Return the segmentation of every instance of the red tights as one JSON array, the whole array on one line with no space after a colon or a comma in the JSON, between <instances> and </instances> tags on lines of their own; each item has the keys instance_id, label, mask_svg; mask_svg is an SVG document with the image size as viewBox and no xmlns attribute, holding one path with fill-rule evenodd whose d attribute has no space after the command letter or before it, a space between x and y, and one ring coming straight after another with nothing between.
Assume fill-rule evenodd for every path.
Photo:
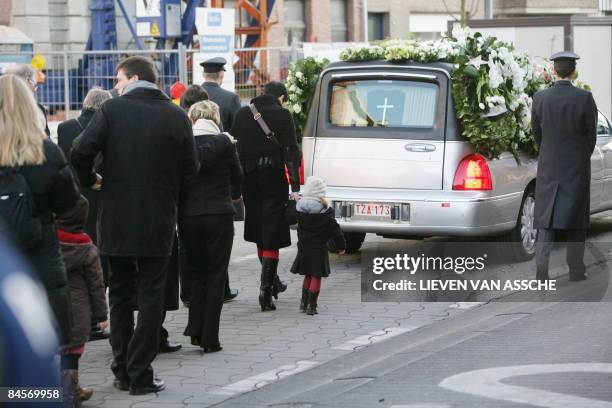
<instances>
[{"instance_id":1,"label":"red tights","mask_svg":"<svg viewBox=\"0 0 612 408\"><path fill-rule=\"evenodd\" d=\"M320 291L321 285L321 277L306 275L305 274L303 284L303 288L307 289L312 292L318 293Z\"/></svg>"},{"instance_id":2,"label":"red tights","mask_svg":"<svg viewBox=\"0 0 612 408\"><path fill-rule=\"evenodd\" d=\"M279 259L279 249L265 250L258 247L257 250L259 259L260 258L266 258Z\"/></svg>"}]
</instances>

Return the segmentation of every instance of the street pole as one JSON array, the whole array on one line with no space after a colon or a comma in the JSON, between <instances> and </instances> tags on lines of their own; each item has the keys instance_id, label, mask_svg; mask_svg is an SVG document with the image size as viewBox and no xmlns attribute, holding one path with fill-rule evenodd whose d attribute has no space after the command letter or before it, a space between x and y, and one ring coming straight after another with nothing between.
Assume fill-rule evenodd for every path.
<instances>
[{"instance_id":1,"label":"street pole","mask_svg":"<svg viewBox=\"0 0 612 408\"><path fill-rule=\"evenodd\" d=\"M494 0L485 0L485 18L488 19L493 19L494 17L494 11L493 13L494 5Z\"/></svg>"}]
</instances>

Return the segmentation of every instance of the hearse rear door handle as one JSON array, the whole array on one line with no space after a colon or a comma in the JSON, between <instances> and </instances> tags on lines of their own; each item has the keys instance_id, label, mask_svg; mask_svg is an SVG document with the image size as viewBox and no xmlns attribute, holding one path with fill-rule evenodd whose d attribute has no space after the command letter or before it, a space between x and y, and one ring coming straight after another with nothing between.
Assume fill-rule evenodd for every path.
<instances>
[{"instance_id":1,"label":"hearse rear door handle","mask_svg":"<svg viewBox=\"0 0 612 408\"><path fill-rule=\"evenodd\" d=\"M415 143L411 144L408 144L404 146L406 151L415 152L432 152L436 150L436 146L432 144L420 143Z\"/></svg>"}]
</instances>

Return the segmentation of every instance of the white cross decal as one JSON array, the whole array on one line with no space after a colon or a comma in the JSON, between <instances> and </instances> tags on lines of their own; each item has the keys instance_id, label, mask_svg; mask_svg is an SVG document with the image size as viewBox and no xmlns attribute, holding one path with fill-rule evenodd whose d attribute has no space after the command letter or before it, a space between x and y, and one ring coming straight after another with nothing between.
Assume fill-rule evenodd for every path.
<instances>
[{"instance_id":1,"label":"white cross decal","mask_svg":"<svg viewBox=\"0 0 612 408\"><path fill-rule=\"evenodd\" d=\"M377 105L376 107L380 109L383 109L383 113L381 123L383 123L384 125L386 118L387 108L394 108L394 105L387 105L388 99L386 96L383 105Z\"/></svg>"}]
</instances>

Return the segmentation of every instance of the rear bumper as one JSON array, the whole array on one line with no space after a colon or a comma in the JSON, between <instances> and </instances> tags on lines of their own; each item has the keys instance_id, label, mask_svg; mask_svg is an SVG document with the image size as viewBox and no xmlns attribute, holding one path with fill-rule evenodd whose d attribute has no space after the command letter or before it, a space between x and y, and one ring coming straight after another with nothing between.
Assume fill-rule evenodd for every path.
<instances>
[{"instance_id":1,"label":"rear bumper","mask_svg":"<svg viewBox=\"0 0 612 408\"><path fill-rule=\"evenodd\" d=\"M516 224L522 198L522 192L498 196L492 194L492 192L417 191L369 189L353 189L328 187L328 201L341 201L348 204L359 202L393 203L397 204L408 203L410 207L409 221L372 221L352 218L336 218L344 231L376 233L388 235L431 236L439 235L462 236L478 236L497 235L511 230Z\"/></svg>"}]
</instances>

